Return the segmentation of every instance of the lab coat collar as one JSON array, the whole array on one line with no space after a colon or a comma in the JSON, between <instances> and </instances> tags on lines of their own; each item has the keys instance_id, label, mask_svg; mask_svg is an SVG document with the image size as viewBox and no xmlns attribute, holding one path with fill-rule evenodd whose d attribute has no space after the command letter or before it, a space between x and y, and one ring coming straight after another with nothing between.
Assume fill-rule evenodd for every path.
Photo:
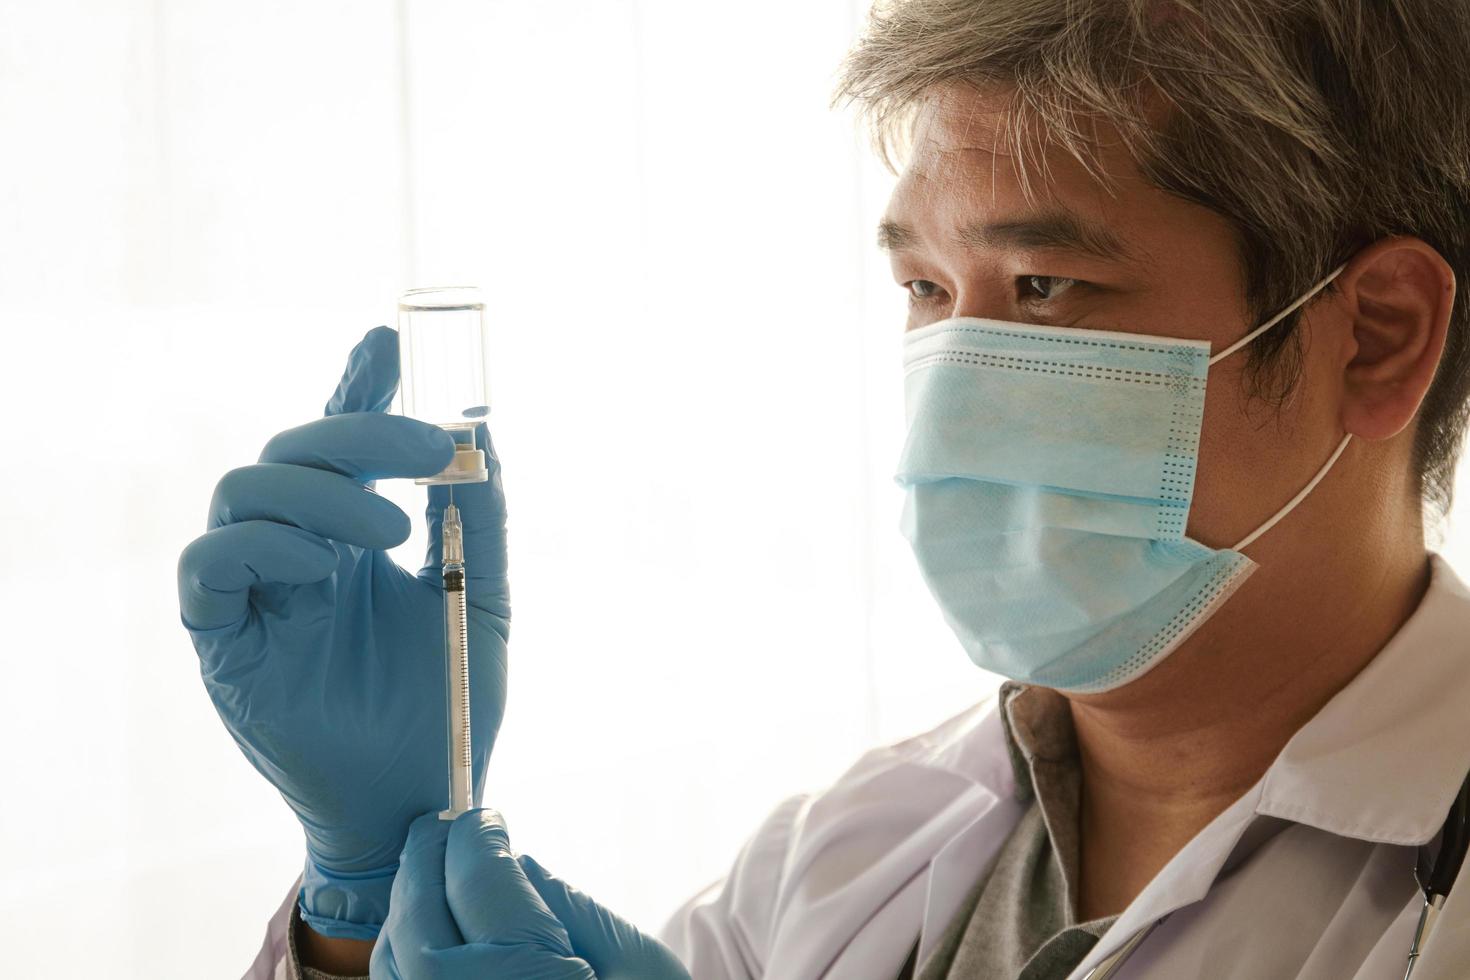
<instances>
[{"instance_id":1,"label":"lab coat collar","mask_svg":"<svg viewBox=\"0 0 1470 980\"><path fill-rule=\"evenodd\" d=\"M1290 740L1266 774L1257 813L1281 817L1339 835L1380 843L1419 845L1436 835L1470 767L1470 728L1465 709L1470 703L1470 591L1443 559L1431 555L1431 582L1418 608L1380 653Z\"/></svg>"},{"instance_id":2,"label":"lab coat collar","mask_svg":"<svg viewBox=\"0 0 1470 980\"><path fill-rule=\"evenodd\" d=\"M1431 555L1431 582L1418 608L1377 656L1290 740L1261 780L1183 847L1124 912L1073 974L1081 977L1135 934L1169 913L1203 898L1259 818L1279 818L1340 835L1380 843L1419 845L1436 835L1470 766L1470 726L1464 719L1470 696L1470 591L1442 559Z\"/></svg>"}]
</instances>

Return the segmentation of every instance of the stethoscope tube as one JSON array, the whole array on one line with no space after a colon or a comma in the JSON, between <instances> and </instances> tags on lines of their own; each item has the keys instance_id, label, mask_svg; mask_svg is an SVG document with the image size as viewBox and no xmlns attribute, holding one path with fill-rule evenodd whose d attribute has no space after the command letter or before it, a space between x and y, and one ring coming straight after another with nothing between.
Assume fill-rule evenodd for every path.
<instances>
[{"instance_id":1,"label":"stethoscope tube","mask_svg":"<svg viewBox=\"0 0 1470 980\"><path fill-rule=\"evenodd\" d=\"M1432 865L1427 862L1428 847L1419 847L1416 860L1415 877L1425 898L1408 956L1405 980L1409 980L1418 958L1434 927L1440 911L1460 871L1470 844L1470 777L1467 777L1453 803L1440 835L1441 843Z\"/></svg>"}]
</instances>

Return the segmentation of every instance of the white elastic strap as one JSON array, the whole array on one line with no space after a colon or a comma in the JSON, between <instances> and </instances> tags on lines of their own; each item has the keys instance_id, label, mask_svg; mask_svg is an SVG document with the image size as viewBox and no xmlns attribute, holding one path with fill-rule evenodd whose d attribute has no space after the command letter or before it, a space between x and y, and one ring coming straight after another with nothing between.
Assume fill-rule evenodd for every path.
<instances>
[{"instance_id":1,"label":"white elastic strap","mask_svg":"<svg viewBox=\"0 0 1470 980\"><path fill-rule=\"evenodd\" d=\"M1241 338L1219 353L1211 356L1208 363L1212 365L1237 351L1282 320L1308 301L1324 288L1344 270L1346 264L1343 264L1279 314Z\"/></svg>"},{"instance_id":2,"label":"white elastic strap","mask_svg":"<svg viewBox=\"0 0 1470 980\"><path fill-rule=\"evenodd\" d=\"M1306 486L1272 517L1236 545L1231 550L1238 552L1249 545L1285 517L1306 498L1331 469L1346 448L1351 438L1349 434L1344 437L1330 457Z\"/></svg>"}]
</instances>

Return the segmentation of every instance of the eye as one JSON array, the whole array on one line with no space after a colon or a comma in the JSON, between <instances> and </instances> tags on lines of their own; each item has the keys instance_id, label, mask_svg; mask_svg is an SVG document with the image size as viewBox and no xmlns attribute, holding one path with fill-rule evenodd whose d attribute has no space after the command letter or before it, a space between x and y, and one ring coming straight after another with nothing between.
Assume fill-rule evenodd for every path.
<instances>
[{"instance_id":1,"label":"eye","mask_svg":"<svg viewBox=\"0 0 1470 980\"><path fill-rule=\"evenodd\" d=\"M1044 301L1055 299L1059 293L1064 292L1082 282L1072 278L1038 275L1019 276L1017 282L1022 285L1022 300ZM1029 287L1041 295L1027 295L1025 291ZM1053 288L1060 284L1060 289Z\"/></svg>"},{"instance_id":2,"label":"eye","mask_svg":"<svg viewBox=\"0 0 1470 980\"><path fill-rule=\"evenodd\" d=\"M912 299L925 300L935 297L940 291L938 285L931 281L919 279L904 283L903 286L909 293Z\"/></svg>"}]
</instances>

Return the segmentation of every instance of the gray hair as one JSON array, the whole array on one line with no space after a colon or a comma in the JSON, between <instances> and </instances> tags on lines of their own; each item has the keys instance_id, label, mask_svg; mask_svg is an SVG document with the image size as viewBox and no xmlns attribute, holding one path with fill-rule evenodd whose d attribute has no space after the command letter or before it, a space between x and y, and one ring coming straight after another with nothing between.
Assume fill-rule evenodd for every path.
<instances>
[{"instance_id":1,"label":"gray hair","mask_svg":"<svg viewBox=\"0 0 1470 980\"><path fill-rule=\"evenodd\" d=\"M1107 187L1087 120L1103 118L1113 125L1147 182L1225 216L1236 229L1246 285L1245 305L1260 320L1279 310L1362 247L1389 235L1414 235L1439 250L1462 284L1470 280L1470 4L1463 0L876 0L864 35L844 63L834 103L859 103L886 163L908 150L918 110L939 87L957 84L1008 92L1006 139L1029 197L1028 165L1045 167L1044 147L1061 145ZM1414 461L1424 499L1444 512L1450 503L1453 476L1470 412L1470 302L1462 289L1456 296L1441 366L1420 410ZM1301 352L1295 313L1252 345L1254 392L1283 399L1299 377Z\"/></svg>"}]
</instances>

